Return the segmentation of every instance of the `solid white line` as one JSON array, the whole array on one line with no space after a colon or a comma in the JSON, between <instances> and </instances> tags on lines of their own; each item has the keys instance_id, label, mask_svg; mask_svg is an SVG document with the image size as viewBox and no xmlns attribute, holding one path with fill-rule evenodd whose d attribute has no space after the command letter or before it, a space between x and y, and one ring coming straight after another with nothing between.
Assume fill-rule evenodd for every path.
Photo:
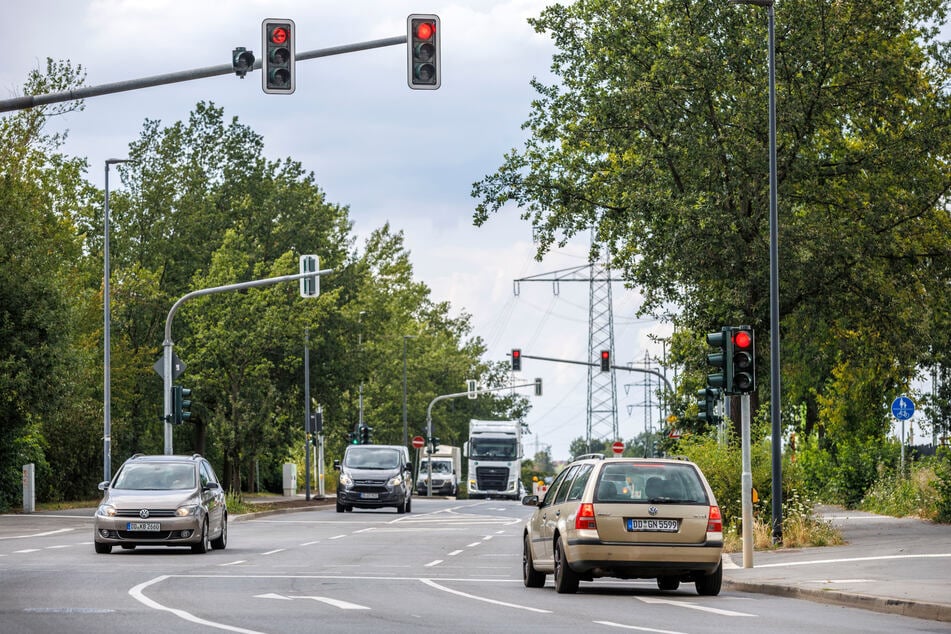
<instances>
[{"instance_id":1,"label":"solid white line","mask_svg":"<svg viewBox=\"0 0 951 634\"><path fill-rule=\"evenodd\" d=\"M40 537L67 532L75 530L74 528L64 528L51 531L44 532L31 534L27 535L17 535L4 537L0 537L0 540L14 539L18 539L36 537Z\"/></svg>"},{"instance_id":2,"label":"solid white line","mask_svg":"<svg viewBox=\"0 0 951 634\"><path fill-rule=\"evenodd\" d=\"M829 559L806 561L785 562L766 564L761 564L754 567L761 568L783 567L839 563L844 563L870 561L924 558L951 558L951 553L941 553L939 554L920 554L892 555L874 556L850 558Z\"/></svg>"},{"instance_id":3,"label":"solid white line","mask_svg":"<svg viewBox=\"0 0 951 634\"><path fill-rule=\"evenodd\" d=\"M607 626L639 631L650 632L661 634L684 634L683 632L643 627L618 623L607 621L594 621L594 623Z\"/></svg>"},{"instance_id":4,"label":"solid white line","mask_svg":"<svg viewBox=\"0 0 951 634\"><path fill-rule=\"evenodd\" d=\"M551 611L532 607L505 602L478 596L451 589L436 583L429 579L424 578L419 580L429 586L439 590L467 598L501 606L525 610L538 613L551 613Z\"/></svg>"},{"instance_id":5,"label":"solid white line","mask_svg":"<svg viewBox=\"0 0 951 634\"><path fill-rule=\"evenodd\" d=\"M752 614L727 610L700 605L690 602L677 600L656 598L652 597L637 597L640 601L650 604L662 604L693 609L725 616L731 616L752 617L757 615Z\"/></svg>"},{"instance_id":6,"label":"solid white line","mask_svg":"<svg viewBox=\"0 0 951 634\"><path fill-rule=\"evenodd\" d=\"M154 609L169 612L185 620L196 624L243 634L262 634L264 633L214 622L199 618L186 611L167 607L145 596L143 592L149 586L169 578L169 575L163 575L138 585L130 589L128 594L146 606Z\"/></svg>"}]
</instances>

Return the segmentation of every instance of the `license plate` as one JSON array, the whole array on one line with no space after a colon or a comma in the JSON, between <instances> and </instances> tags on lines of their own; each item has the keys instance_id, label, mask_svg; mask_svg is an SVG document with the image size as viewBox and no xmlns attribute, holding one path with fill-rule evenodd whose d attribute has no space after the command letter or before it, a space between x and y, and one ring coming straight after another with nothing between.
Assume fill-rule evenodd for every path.
<instances>
[{"instance_id":1,"label":"license plate","mask_svg":"<svg viewBox=\"0 0 951 634\"><path fill-rule=\"evenodd\" d=\"M360 496L363 499L377 499L379 498L379 494L377 493L361 493Z\"/></svg>"},{"instance_id":2,"label":"license plate","mask_svg":"<svg viewBox=\"0 0 951 634\"><path fill-rule=\"evenodd\" d=\"M127 522L127 531L150 532L159 531L161 530L159 522Z\"/></svg>"},{"instance_id":3,"label":"license plate","mask_svg":"<svg viewBox=\"0 0 951 634\"><path fill-rule=\"evenodd\" d=\"M627 530L634 532L677 532L679 529L679 521L668 519L639 519L629 518L627 521Z\"/></svg>"}]
</instances>

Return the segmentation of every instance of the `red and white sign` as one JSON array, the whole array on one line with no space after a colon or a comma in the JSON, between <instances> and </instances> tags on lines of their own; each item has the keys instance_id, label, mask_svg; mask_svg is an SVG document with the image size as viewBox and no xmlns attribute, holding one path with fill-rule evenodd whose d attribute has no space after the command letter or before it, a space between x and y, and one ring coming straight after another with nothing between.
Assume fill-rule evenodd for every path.
<instances>
[{"instance_id":1,"label":"red and white sign","mask_svg":"<svg viewBox=\"0 0 951 634\"><path fill-rule=\"evenodd\" d=\"M620 441L615 441L612 446L613 453L618 455L622 454L625 448L624 442Z\"/></svg>"},{"instance_id":2,"label":"red and white sign","mask_svg":"<svg viewBox=\"0 0 951 634\"><path fill-rule=\"evenodd\" d=\"M425 439L421 436L415 436L412 440L412 446L417 449L423 448L425 444Z\"/></svg>"}]
</instances>

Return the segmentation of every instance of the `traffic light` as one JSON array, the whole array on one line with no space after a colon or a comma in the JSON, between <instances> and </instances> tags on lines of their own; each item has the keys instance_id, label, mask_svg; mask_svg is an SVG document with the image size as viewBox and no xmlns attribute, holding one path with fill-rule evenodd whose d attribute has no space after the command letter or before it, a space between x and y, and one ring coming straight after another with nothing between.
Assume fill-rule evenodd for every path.
<instances>
[{"instance_id":1,"label":"traffic light","mask_svg":"<svg viewBox=\"0 0 951 634\"><path fill-rule=\"evenodd\" d=\"M348 432L347 437L348 444L352 444L355 445L360 444L359 437L355 432Z\"/></svg>"},{"instance_id":2,"label":"traffic light","mask_svg":"<svg viewBox=\"0 0 951 634\"><path fill-rule=\"evenodd\" d=\"M300 286L299 292L301 297L308 298L318 296L320 291L319 280L319 276L315 274L313 277L300 278L299 282ZM316 255L301 255L299 258L299 273L316 273L319 269L319 257Z\"/></svg>"},{"instance_id":3,"label":"traffic light","mask_svg":"<svg viewBox=\"0 0 951 634\"><path fill-rule=\"evenodd\" d=\"M511 368L513 372L521 372L521 349L512 349L511 356Z\"/></svg>"},{"instance_id":4,"label":"traffic light","mask_svg":"<svg viewBox=\"0 0 951 634\"><path fill-rule=\"evenodd\" d=\"M434 14L410 14L407 19L408 84L411 89L422 90L434 90L439 88L441 84L440 57L440 21L438 16Z\"/></svg>"},{"instance_id":5,"label":"traffic light","mask_svg":"<svg viewBox=\"0 0 951 634\"><path fill-rule=\"evenodd\" d=\"M734 394L748 394L755 391L755 341L753 329L749 326L732 327L732 378L730 392Z\"/></svg>"},{"instance_id":6,"label":"traffic light","mask_svg":"<svg viewBox=\"0 0 951 634\"><path fill-rule=\"evenodd\" d=\"M364 424L359 430L360 440L360 444L371 444L371 436L372 428Z\"/></svg>"},{"instance_id":7,"label":"traffic light","mask_svg":"<svg viewBox=\"0 0 951 634\"><path fill-rule=\"evenodd\" d=\"M253 68L255 58L253 52L245 49L245 47L236 47L233 51L233 68L237 76L243 79L249 70Z\"/></svg>"},{"instance_id":8,"label":"traffic light","mask_svg":"<svg viewBox=\"0 0 951 634\"><path fill-rule=\"evenodd\" d=\"M191 415L190 409L192 402L189 398L193 390L185 388L179 385L172 386L172 424L179 425L190 419Z\"/></svg>"},{"instance_id":9,"label":"traffic light","mask_svg":"<svg viewBox=\"0 0 951 634\"><path fill-rule=\"evenodd\" d=\"M439 448L439 441L438 437L430 437L429 442L428 453L433 454L437 452Z\"/></svg>"},{"instance_id":10,"label":"traffic light","mask_svg":"<svg viewBox=\"0 0 951 634\"><path fill-rule=\"evenodd\" d=\"M601 350L600 355L600 368L601 372L607 372L611 370L610 351L608 350Z\"/></svg>"},{"instance_id":11,"label":"traffic light","mask_svg":"<svg viewBox=\"0 0 951 634\"><path fill-rule=\"evenodd\" d=\"M723 327L721 331L707 334L706 339L709 345L719 348L720 352L707 354L707 363L722 370L717 373L708 375L707 384L709 388L722 389L729 395L729 388L732 382L732 340L730 327Z\"/></svg>"},{"instance_id":12,"label":"traffic light","mask_svg":"<svg viewBox=\"0 0 951 634\"><path fill-rule=\"evenodd\" d=\"M534 378L534 392L535 396L542 396L542 389L543 391L542 382L542 378Z\"/></svg>"},{"instance_id":13,"label":"traffic light","mask_svg":"<svg viewBox=\"0 0 951 634\"><path fill-rule=\"evenodd\" d=\"M707 387L697 392L698 418L702 423L713 424L717 424L721 421L721 417L717 414L717 405L723 392L719 389Z\"/></svg>"},{"instance_id":14,"label":"traffic light","mask_svg":"<svg viewBox=\"0 0 951 634\"><path fill-rule=\"evenodd\" d=\"M270 94L292 94L295 89L295 26L293 20L268 18L262 22L262 48L263 52L262 69L262 87L264 92Z\"/></svg>"}]
</instances>

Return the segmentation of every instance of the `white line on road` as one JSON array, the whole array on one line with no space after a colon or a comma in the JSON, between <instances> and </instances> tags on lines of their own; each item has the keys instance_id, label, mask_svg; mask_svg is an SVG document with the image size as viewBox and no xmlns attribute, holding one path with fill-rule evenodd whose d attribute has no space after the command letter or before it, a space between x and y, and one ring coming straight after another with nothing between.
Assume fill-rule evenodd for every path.
<instances>
[{"instance_id":1,"label":"white line on road","mask_svg":"<svg viewBox=\"0 0 951 634\"><path fill-rule=\"evenodd\" d=\"M236 561L219 564L220 567L229 566L238 565L246 562L246 560L238 560Z\"/></svg>"},{"instance_id":2,"label":"white line on road","mask_svg":"<svg viewBox=\"0 0 951 634\"><path fill-rule=\"evenodd\" d=\"M264 556L278 553L283 551L287 549L280 548L282 549L277 549L261 553Z\"/></svg>"},{"instance_id":3,"label":"white line on road","mask_svg":"<svg viewBox=\"0 0 951 634\"><path fill-rule=\"evenodd\" d=\"M170 577L167 575L163 575L138 585L129 590L128 594L141 603L150 608L169 612L185 620L196 624L234 632L238 632L242 634L263 634L256 631L227 625L199 618L186 611L165 606L145 596L143 592L149 586L162 581Z\"/></svg>"},{"instance_id":4,"label":"white line on road","mask_svg":"<svg viewBox=\"0 0 951 634\"><path fill-rule=\"evenodd\" d=\"M0 537L0 540L40 537L67 532L75 530L74 528L64 528L51 531L49 531L24 535L16 535L12 536Z\"/></svg>"},{"instance_id":5,"label":"white line on road","mask_svg":"<svg viewBox=\"0 0 951 634\"><path fill-rule=\"evenodd\" d=\"M766 564L761 564L754 567L761 568L783 567L839 563L845 563L871 561L925 558L951 558L951 553L942 553L938 554L923 554L889 555L848 558L829 559L805 561L782 562Z\"/></svg>"},{"instance_id":6,"label":"white line on road","mask_svg":"<svg viewBox=\"0 0 951 634\"><path fill-rule=\"evenodd\" d=\"M754 617L754 614L733 611L696 604L687 601L668 599L664 599L652 597L637 597L640 601L650 604L664 604L687 608L727 616Z\"/></svg>"},{"instance_id":7,"label":"white line on road","mask_svg":"<svg viewBox=\"0 0 951 634\"><path fill-rule=\"evenodd\" d=\"M320 543L319 539L314 541L308 542L301 544L301 546L308 546Z\"/></svg>"},{"instance_id":8,"label":"white line on road","mask_svg":"<svg viewBox=\"0 0 951 634\"><path fill-rule=\"evenodd\" d=\"M594 623L611 627L640 631L657 633L658 634L684 634L683 632L644 627L624 624L607 621L594 621Z\"/></svg>"},{"instance_id":9,"label":"white line on road","mask_svg":"<svg viewBox=\"0 0 951 634\"><path fill-rule=\"evenodd\" d=\"M463 550L456 550L449 553L448 552L448 556L455 556L463 552Z\"/></svg>"},{"instance_id":10,"label":"white line on road","mask_svg":"<svg viewBox=\"0 0 951 634\"><path fill-rule=\"evenodd\" d=\"M475 542L467 545L467 548L469 548L477 546L481 544L481 542Z\"/></svg>"},{"instance_id":11,"label":"white line on road","mask_svg":"<svg viewBox=\"0 0 951 634\"><path fill-rule=\"evenodd\" d=\"M512 603L504 602L451 589L436 583L430 579L423 578L419 580L429 586L439 590L467 598L505 607L525 610L538 613L551 613L551 611Z\"/></svg>"},{"instance_id":12,"label":"white line on road","mask_svg":"<svg viewBox=\"0 0 951 634\"><path fill-rule=\"evenodd\" d=\"M423 567L432 567L437 565L443 562L443 560L435 560L431 562L424 565L426 566Z\"/></svg>"},{"instance_id":13,"label":"white line on road","mask_svg":"<svg viewBox=\"0 0 951 634\"><path fill-rule=\"evenodd\" d=\"M342 535L338 535L327 538L332 540L341 539L347 537L347 535L345 534L340 534Z\"/></svg>"}]
</instances>

